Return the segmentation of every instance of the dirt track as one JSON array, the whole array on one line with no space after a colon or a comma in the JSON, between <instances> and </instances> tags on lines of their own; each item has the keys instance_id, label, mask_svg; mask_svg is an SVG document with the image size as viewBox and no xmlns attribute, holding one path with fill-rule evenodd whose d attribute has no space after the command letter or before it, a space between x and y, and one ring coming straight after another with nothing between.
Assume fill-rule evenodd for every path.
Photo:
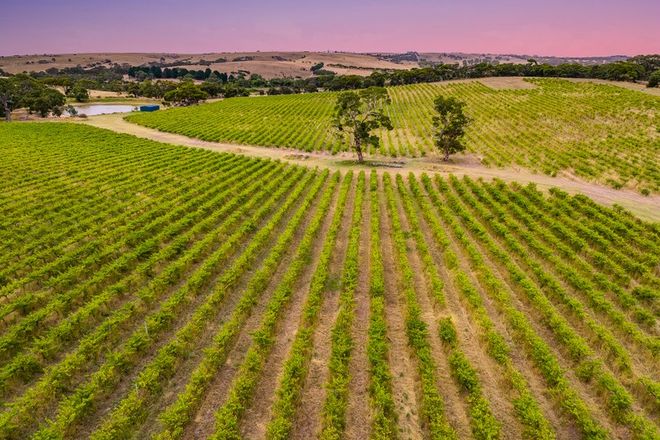
<instances>
[{"instance_id":1,"label":"dirt track","mask_svg":"<svg viewBox=\"0 0 660 440\"><path fill-rule=\"evenodd\" d=\"M474 178L492 179L496 178L508 181L516 181L522 184L535 183L541 190L556 187L573 194L582 193L596 201L606 205L619 204L645 220L660 221L660 195L644 196L631 190L618 190L597 184L565 177L551 177L546 175L534 174L524 169L500 168L489 168L472 162L463 164L457 163L449 164L430 158L416 158L407 160L400 168L384 166L378 170L394 172L419 174L423 172L433 172L445 174L467 175ZM348 164L345 162L353 157L347 152L334 156L322 153L308 153L290 149L261 147L257 146L210 142L175 134L163 132L124 121L122 113L92 117L81 121L89 125L156 141L223 152L229 152L264 158L278 159L302 165L325 167L333 169L363 168L355 164ZM382 164L389 164L388 160L383 160Z\"/></svg>"}]
</instances>

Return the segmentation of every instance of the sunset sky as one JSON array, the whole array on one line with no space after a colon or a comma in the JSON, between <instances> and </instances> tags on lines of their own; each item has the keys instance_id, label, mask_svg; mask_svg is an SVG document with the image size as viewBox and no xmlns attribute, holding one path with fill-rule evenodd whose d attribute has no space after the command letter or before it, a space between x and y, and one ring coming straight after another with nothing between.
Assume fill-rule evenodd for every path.
<instances>
[{"instance_id":1,"label":"sunset sky","mask_svg":"<svg viewBox=\"0 0 660 440\"><path fill-rule=\"evenodd\" d=\"M456 1L420 0L397 1L383 0L337 0L321 2L293 0L238 0L230 1L196 0L192 1L170 0L148 1L130 0L32 0L7 2L0 10L0 55L46 53L103 52L181 52L196 53L218 51L314 50L375 51L477 52L572 56L654 53L660 52L660 0L555 0L551 1L517 0L468 0Z\"/></svg>"}]
</instances>

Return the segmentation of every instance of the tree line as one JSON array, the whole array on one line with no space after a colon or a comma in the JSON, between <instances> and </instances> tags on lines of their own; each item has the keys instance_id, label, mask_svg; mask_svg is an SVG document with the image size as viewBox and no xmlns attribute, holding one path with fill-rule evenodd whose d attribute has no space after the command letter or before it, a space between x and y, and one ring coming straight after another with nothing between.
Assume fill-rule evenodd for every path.
<instances>
[{"instance_id":1,"label":"tree line","mask_svg":"<svg viewBox=\"0 0 660 440\"><path fill-rule=\"evenodd\" d=\"M27 108L30 113L36 113L43 117L52 113L58 116L63 113L66 100L64 94L33 78L27 75L18 75L7 78L0 78L0 117L10 122L10 116L12 111L19 108Z\"/></svg>"},{"instance_id":2,"label":"tree line","mask_svg":"<svg viewBox=\"0 0 660 440\"><path fill-rule=\"evenodd\" d=\"M196 70L183 67L172 67L168 64L155 64L139 66L123 65L84 67L51 68L43 72L35 72L30 75L38 79L67 77L75 81L83 79L94 82L94 89L124 92L131 82L140 82L150 80L179 80L183 79L224 84L232 84L234 88L260 89L269 94L281 94L311 92L321 89L337 91L366 88L372 86L382 86L434 82L447 80L499 76L590 78L620 81L648 81L651 88L657 86L660 73L660 54L634 56L624 61L589 66L573 63L554 65L539 63L533 59L524 64L501 63L497 64L483 62L474 65L442 64L405 70L387 71L374 71L370 76L348 75L336 75L321 63L314 65L310 70L314 76L307 78L281 77L269 79L247 71L240 71L235 74L229 74L208 68ZM124 75L128 76L133 81L124 81Z\"/></svg>"},{"instance_id":3,"label":"tree line","mask_svg":"<svg viewBox=\"0 0 660 440\"><path fill-rule=\"evenodd\" d=\"M524 64L503 64L481 63L472 65L442 64L405 70L387 71L374 71L369 76L349 75L336 75L331 71L324 69L323 62L311 67L313 76L306 78L285 77L266 79L259 75L245 71L229 74L208 68L197 70L165 65L132 66L116 64L112 66L50 68L45 71L12 75L0 71L0 117L8 117L12 109L24 107L42 115L61 114L65 94L82 103L89 99L88 90L93 89L127 93L132 96L161 99L168 105L190 105L208 98L246 96L254 92L271 95L315 92L319 90L340 91L471 78L509 76L532 77L589 78L619 81L647 81L647 87L657 87L660 82L660 54L636 56L624 61L588 66L570 63L556 65L542 64L533 59ZM63 88L63 94L47 86L57 86ZM133 80L124 80L124 74Z\"/></svg>"},{"instance_id":4,"label":"tree line","mask_svg":"<svg viewBox=\"0 0 660 440\"><path fill-rule=\"evenodd\" d=\"M268 80L257 74L246 75L243 71L234 76L209 69L201 70L190 70L183 68L161 69L156 66L145 66L133 67L129 76L146 79L173 78L184 78L198 80L210 80L227 84L234 84L240 88L267 88L266 94L282 94L312 92L321 89L335 91L360 89L376 86L399 85L485 77L517 76L528 77L591 78L618 81L648 81L648 87L657 87L660 80L660 55L640 55L624 61L588 66L575 63L566 63L557 65L541 64L531 58L524 64L504 63L500 64L484 63L462 66L455 64L443 64L406 70L388 71L374 71L370 76L350 75L336 75L331 71L324 69L322 62L310 68L314 75L309 78L275 78Z\"/></svg>"}]
</instances>

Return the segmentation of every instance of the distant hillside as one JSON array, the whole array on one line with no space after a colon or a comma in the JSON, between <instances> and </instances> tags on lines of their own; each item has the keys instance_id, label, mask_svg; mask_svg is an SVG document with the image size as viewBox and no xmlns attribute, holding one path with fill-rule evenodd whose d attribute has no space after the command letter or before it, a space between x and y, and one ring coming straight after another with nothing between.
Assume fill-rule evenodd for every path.
<instances>
[{"instance_id":1,"label":"distant hillside","mask_svg":"<svg viewBox=\"0 0 660 440\"><path fill-rule=\"evenodd\" d=\"M99 66L111 67L115 64L135 66L153 64L170 67L185 67L189 69L210 69L229 74L233 73L258 74L266 78L283 77L281 76L306 78L313 75L311 67L320 63L324 64L325 68L339 74L369 75L373 70L396 70L420 66L416 63L403 64L381 59L373 55L338 52L245 52L235 53L220 52L216 53L190 54L155 53L98 53L25 55L0 57L0 69L12 74L23 72L45 71L50 68L76 67L91 68Z\"/></svg>"},{"instance_id":2,"label":"distant hillside","mask_svg":"<svg viewBox=\"0 0 660 440\"><path fill-rule=\"evenodd\" d=\"M630 57L619 55L600 57L553 57L533 55L507 54L469 53L460 53L456 52L446 53L429 53L408 52L395 54L385 53L378 53L370 54L380 59L396 63L407 62L413 62L422 65L429 65L441 63L450 64L472 65L484 62L497 64L502 63L512 63L516 64L527 63L529 59L533 59L540 63L546 63L552 65L557 65L565 63L574 63L586 65L602 64L620 61L624 61Z\"/></svg>"},{"instance_id":3,"label":"distant hillside","mask_svg":"<svg viewBox=\"0 0 660 440\"><path fill-rule=\"evenodd\" d=\"M91 68L99 66L111 67L116 64L133 66L153 64L166 65L170 67L186 67L190 69L203 69L208 68L229 74L233 73L258 74L268 79L282 76L306 78L313 75L311 67L320 63L324 63L324 69L340 74L368 75L375 70L400 70L441 63L451 64L470 65L482 62L495 63L526 63L531 57L539 62L555 65L567 62L589 65L625 60L624 56L570 58L507 54L431 53L408 52L404 53L358 53L336 52L219 52L199 54L152 53L97 53L18 55L0 57L0 69L12 74L23 72L46 71L50 68L76 67Z\"/></svg>"}]
</instances>

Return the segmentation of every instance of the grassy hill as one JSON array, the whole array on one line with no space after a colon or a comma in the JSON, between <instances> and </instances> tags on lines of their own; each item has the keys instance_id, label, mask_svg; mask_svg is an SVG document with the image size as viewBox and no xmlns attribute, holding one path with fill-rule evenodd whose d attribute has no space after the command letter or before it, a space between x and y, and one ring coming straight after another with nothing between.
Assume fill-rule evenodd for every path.
<instances>
[{"instance_id":1,"label":"grassy hill","mask_svg":"<svg viewBox=\"0 0 660 440\"><path fill-rule=\"evenodd\" d=\"M660 153L660 98L604 84L578 83L552 79L533 79L528 82L535 87L520 89L494 89L478 82L442 83L389 87L393 103L388 110L394 125L394 131L382 133L382 147L369 153L398 157L411 157L434 154L431 132L432 100L439 94L456 96L467 102L467 111L473 121L466 138L469 151L490 166L518 166L551 175L560 173L571 174L617 187L629 187L644 192L658 192L660 188L660 170L657 159ZM313 94L231 99L199 106L128 116L129 121L164 131L173 132L206 140L292 148L308 151L326 151L335 153L346 149L346 144L333 135L330 125L334 101L334 93Z\"/></svg>"}]
</instances>

